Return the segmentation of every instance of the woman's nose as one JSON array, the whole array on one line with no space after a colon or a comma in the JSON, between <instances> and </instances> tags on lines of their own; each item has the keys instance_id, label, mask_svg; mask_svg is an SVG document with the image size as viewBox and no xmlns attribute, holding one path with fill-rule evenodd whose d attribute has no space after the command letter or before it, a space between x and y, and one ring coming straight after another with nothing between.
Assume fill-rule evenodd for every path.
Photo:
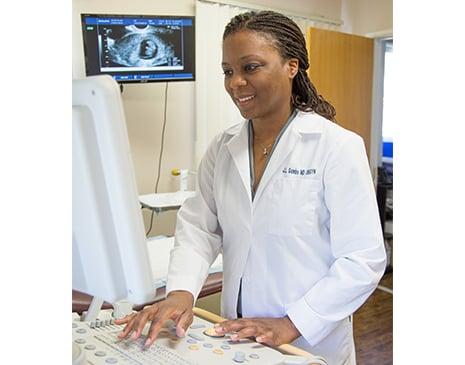
<instances>
[{"instance_id":1,"label":"woman's nose","mask_svg":"<svg viewBox=\"0 0 465 365\"><path fill-rule=\"evenodd\" d=\"M233 89L247 85L247 80L241 75L236 73L231 76L229 80L229 87Z\"/></svg>"}]
</instances>

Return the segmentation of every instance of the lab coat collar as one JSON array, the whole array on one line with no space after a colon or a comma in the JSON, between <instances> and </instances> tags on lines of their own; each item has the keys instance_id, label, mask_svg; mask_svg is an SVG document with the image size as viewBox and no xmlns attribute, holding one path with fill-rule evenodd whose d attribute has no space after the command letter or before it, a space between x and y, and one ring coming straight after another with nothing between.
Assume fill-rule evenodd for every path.
<instances>
[{"instance_id":1,"label":"lab coat collar","mask_svg":"<svg viewBox=\"0 0 465 365\"><path fill-rule=\"evenodd\" d=\"M323 126L323 119L317 114L313 112L308 112L298 111L298 112L295 118L291 123L289 127L295 131L301 134L321 134ZM247 134L247 120L243 119L241 122L234 125L225 131L226 134L234 136L243 133Z\"/></svg>"},{"instance_id":2,"label":"lab coat collar","mask_svg":"<svg viewBox=\"0 0 465 365\"><path fill-rule=\"evenodd\" d=\"M247 127L246 129L247 121L248 120L243 119L242 121L230 127L224 131L225 134L233 136L238 134L245 128L247 133Z\"/></svg>"},{"instance_id":3,"label":"lab coat collar","mask_svg":"<svg viewBox=\"0 0 465 365\"><path fill-rule=\"evenodd\" d=\"M248 132L247 123L244 119L244 121L233 126L226 130L225 133L233 136L226 144L227 147L232 157L237 169L239 173L248 197L251 203L251 195L250 178L249 163L248 140Z\"/></svg>"},{"instance_id":4,"label":"lab coat collar","mask_svg":"<svg viewBox=\"0 0 465 365\"><path fill-rule=\"evenodd\" d=\"M313 112L305 112L299 111L294 120L289 127L295 131L301 134L320 134L322 133L324 118Z\"/></svg>"}]
</instances>

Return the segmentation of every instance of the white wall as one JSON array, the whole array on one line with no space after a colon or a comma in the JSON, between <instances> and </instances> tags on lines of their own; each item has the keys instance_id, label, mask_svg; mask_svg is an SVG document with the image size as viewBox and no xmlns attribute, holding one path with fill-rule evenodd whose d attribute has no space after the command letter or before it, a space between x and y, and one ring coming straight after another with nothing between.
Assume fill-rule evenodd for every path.
<instances>
[{"instance_id":1,"label":"white wall","mask_svg":"<svg viewBox=\"0 0 465 365\"><path fill-rule=\"evenodd\" d=\"M150 83L146 84L125 84L122 96L126 115L129 137L132 150L139 193L144 194L154 192L160 147L164 105L164 83ZM171 169L176 167L194 169L195 113L195 105L194 82L170 82L168 88L167 127L166 127L162 169L158 192L173 191L177 189L176 180L170 176ZM316 15L337 20L342 18L344 22L343 31L353 31L362 34L392 27L392 0L371 1L367 0L283 0L250 0L249 3L306 15ZM85 77L85 71L80 17L80 13L149 14L174 15L195 15L195 0L131 0L73 0L72 23L73 78ZM175 225L175 211L162 214L155 218L152 234L173 234ZM147 228L149 215L146 211L144 217Z\"/></svg>"}]
</instances>

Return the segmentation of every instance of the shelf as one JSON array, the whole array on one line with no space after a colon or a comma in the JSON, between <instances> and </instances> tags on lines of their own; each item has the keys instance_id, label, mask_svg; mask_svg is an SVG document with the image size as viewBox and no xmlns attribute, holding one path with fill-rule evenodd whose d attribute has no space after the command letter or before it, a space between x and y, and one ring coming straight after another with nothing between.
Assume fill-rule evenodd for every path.
<instances>
[{"instance_id":1,"label":"shelf","mask_svg":"<svg viewBox=\"0 0 465 365\"><path fill-rule=\"evenodd\" d=\"M176 191L178 192L164 193L155 193L143 195L139 195L139 200L143 208L146 208L154 211L158 213L169 210L174 210L180 208L185 201L187 199L195 196L195 191Z\"/></svg>"}]
</instances>

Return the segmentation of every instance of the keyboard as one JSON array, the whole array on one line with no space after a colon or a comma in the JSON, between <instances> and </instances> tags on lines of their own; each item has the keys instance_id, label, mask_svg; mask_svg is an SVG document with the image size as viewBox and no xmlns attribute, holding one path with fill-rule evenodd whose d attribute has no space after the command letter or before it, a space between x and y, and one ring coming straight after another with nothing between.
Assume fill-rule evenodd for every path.
<instances>
[{"instance_id":1,"label":"keyboard","mask_svg":"<svg viewBox=\"0 0 465 365\"><path fill-rule=\"evenodd\" d=\"M196 363L190 361L164 346L154 343L148 348L144 348L146 337L143 336L136 340L120 340L117 336L117 331L105 334L97 335L94 337L108 348L110 348L120 355L128 362L132 364L142 364L171 365L196 365Z\"/></svg>"},{"instance_id":2,"label":"keyboard","mask_svg":"<svg viewBox=\"0 0 465 365\"><path fill-rule=\"evenodd\" d=\"M235 365L243 363L249 365L279 365L284 363L284 355L278 351L264 345L255 342L251 340L231 341L228 336L217 338L210 337L203 332L213 327L212 323L195 316L193 322L184 338L177 338L174 322L168 321L160 332L156 341L148 349L144 348L149 325L145 327L140 338L136 340L126 339L120 340L117 336L125 326L115 325L110 315L101 312L97 320L92 322L84 322L73 320L72 324L73 336L73 343L79 346L84 353L88 364L99 365L107 365L111 364L122 365L144 365L148 364L173 365L209 365L228 364Z\"/></svg>"}]
</instances>

